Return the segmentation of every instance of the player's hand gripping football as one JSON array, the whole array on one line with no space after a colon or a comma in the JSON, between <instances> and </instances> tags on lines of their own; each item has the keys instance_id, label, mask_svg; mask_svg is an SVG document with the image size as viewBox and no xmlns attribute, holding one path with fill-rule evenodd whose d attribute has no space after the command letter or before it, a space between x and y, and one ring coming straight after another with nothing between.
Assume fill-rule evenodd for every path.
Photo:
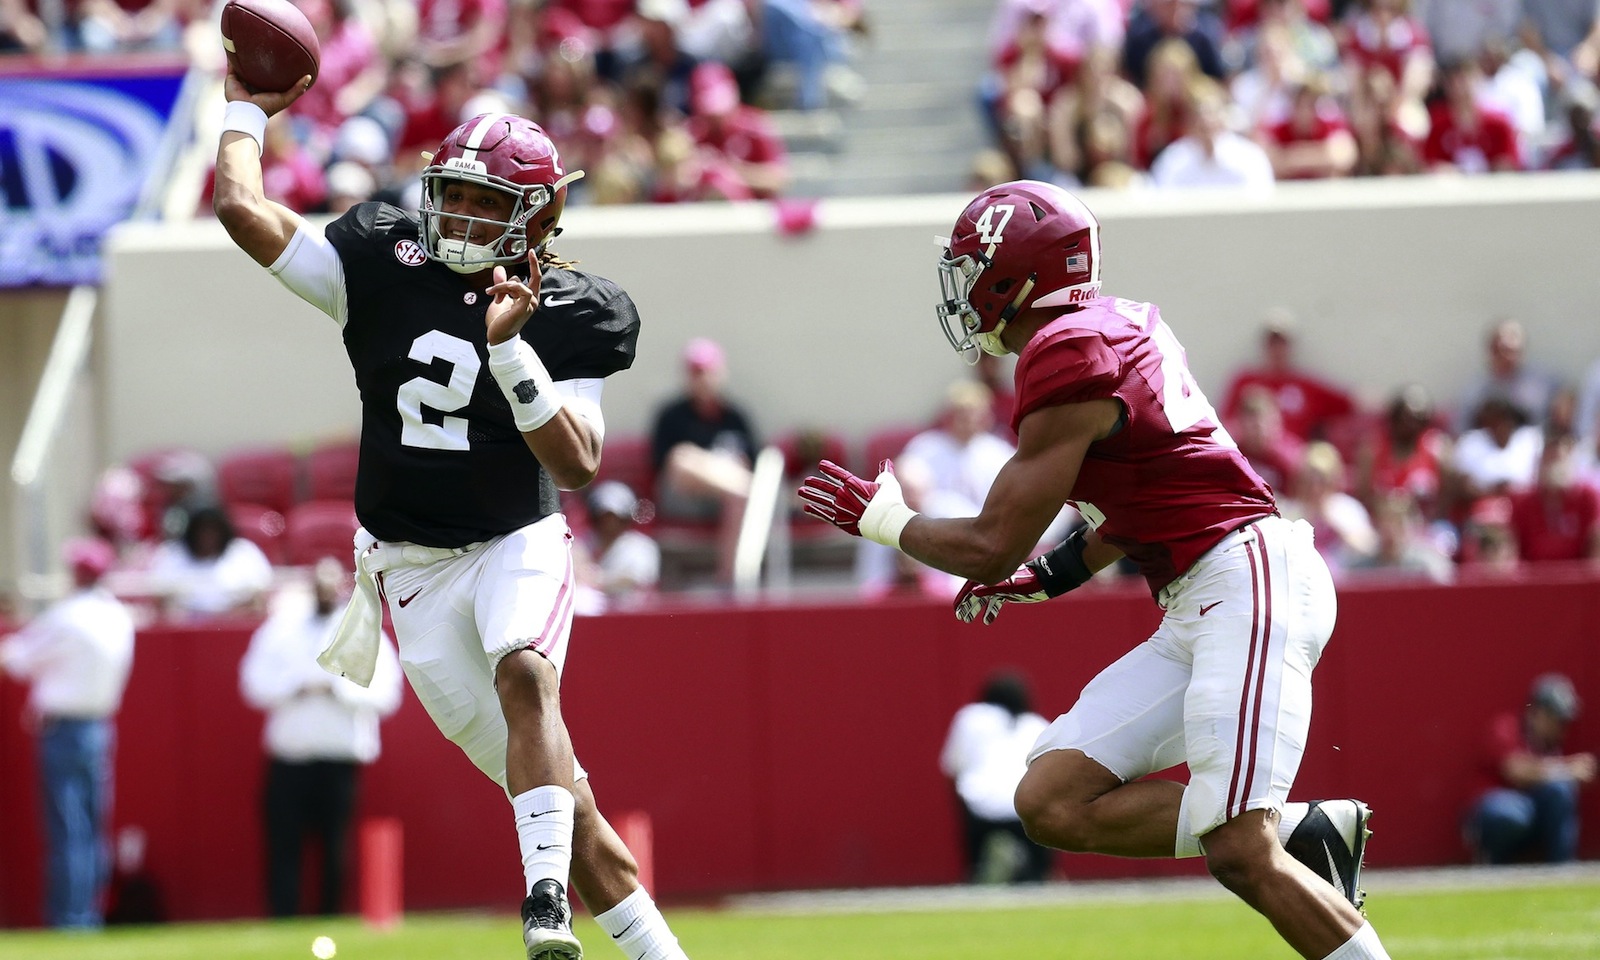
<instances>
[{"instance_id":1,"label":"player's hand gripping football","mask_svg":"<svg viewBox=\"0 0 1600 960\"><path fill-rule=\"evenodd\" d=\"M527 280L509 275L503 265L495 265L493 272L493 283L486 291L493 299L486 312L487 339L489 344L503 343L517 336L537 306L541 275L537 251L531 251L527 260L531 273Z\"/></svg>"},{"instance_id":2,"label":"player's hand gripping football","mask_svg":"<svg viewBox=\"0 0 1600 960\"><path fill-rule=\"evenodd\" d=\"M856 476L847 469L827 460L822 460L818 466L822 476L807 476L797 491L806 512L835 526L849 534L896 546L905 515L910 514L890 460L882 460L876 480L869 481Z\"/></svg>"},{"instance_id":3,"label":"player's hand gripping football","mask_svg":"<svg viewBox=\"0 0 1600 960\"><path fill-rule=\"evenodd\" d=\"M1052 598L1041 579L1036 560L1025 564L1008 578L996 584L990 585L969 580L964 584L954 603L955 614L963 623L972 623L981 613L983 625L993 624L1005 603L1038 603Z\"/></svg>"},{"instance_id":4,"label":"player's hand gripping football","mask_svg":"<svg viewBox=\"0 0 1600 960\"><path fill-rule=\"evenodd\" d=\"M230 63L224 82L224 92L226 101L248 101L253 103L270 117L286 109L311 87L313 78L308 74L288 90L280 92L252 92L237 75Z\"/></svg>"}]
</instances>

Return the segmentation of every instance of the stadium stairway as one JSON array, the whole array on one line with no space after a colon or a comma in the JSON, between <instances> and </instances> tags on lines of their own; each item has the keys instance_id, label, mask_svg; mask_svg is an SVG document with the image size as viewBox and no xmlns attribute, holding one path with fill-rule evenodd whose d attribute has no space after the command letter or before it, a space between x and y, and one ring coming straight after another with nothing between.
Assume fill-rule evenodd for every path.
<instances>
[{"instance_id":1,"label":"stadium stairway","mask_svg":"<svg viewBox=\"0 0 1600 960\"><path fill-rule=\"evenodd\" d=\"M989 141L976 106L976 88L987 61L986 38L994 4L972 0L874 0L868 5L869 33L856 39L853 66L863 82L858 102L810 112L775 110L772 117L788 143L795 179L789 194L804 197L897 195L962 191L974 154Z\"/></svg>"}]
</instances>

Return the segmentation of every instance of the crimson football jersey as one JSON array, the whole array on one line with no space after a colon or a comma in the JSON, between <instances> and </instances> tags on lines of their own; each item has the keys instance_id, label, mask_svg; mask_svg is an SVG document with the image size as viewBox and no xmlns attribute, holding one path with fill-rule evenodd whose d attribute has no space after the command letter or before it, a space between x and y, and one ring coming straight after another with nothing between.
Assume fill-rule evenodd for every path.
<instances>
[{"instance_id":1,"label":"crimson football jersey","mask_svg":"<svg viewBox=\"0 0 1600 960\"><path fill-rule=\"evenodd\" d=\"M1230 531L1277 512L1271 490L1240 453L1187 368L1184 350L1152 304L1100 297L1042 327L1020 354L1015 371L1017 402L1011 426L1017 430L1028 414L1043 407L1113 398L1121 403L1125 416L1119 431L1090 445L1069 498L1104 539L1136 563L1156 595Z\"/></svg>"}]
</instances>

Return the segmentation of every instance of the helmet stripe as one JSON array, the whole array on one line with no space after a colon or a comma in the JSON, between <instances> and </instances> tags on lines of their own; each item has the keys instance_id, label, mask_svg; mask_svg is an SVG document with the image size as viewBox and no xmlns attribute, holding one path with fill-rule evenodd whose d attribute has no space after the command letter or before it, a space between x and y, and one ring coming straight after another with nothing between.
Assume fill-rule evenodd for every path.
<instances>
[{"instance_id":1,"label":"helmet stripe","mask_svg":"<svg viewBox=\"0 0 1600 960\"><path fill-rule=\"evenodd\" d=\"M507 118L508 114L501 113L487 114L470 133L465 144L462 159L468 161L477 161L477 153L488 134L495 124L502 119Z\"/></svg>"}]
</instances>

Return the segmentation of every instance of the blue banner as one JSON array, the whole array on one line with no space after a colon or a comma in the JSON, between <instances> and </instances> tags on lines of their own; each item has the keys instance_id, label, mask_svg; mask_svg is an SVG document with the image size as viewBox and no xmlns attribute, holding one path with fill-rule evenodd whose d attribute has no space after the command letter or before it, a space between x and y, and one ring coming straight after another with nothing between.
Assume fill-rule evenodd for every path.
<instances>
[{"instance_id":1,"label":"blue banner","mask_svg":"<svg viewBox=\"0 0 1600 960\"><path fill-rule=\"evenodd\" d=\"M12 64L0 76L0 272L0 286L97 284L101 276L100 247L108 228L132 214L148 179L164 153L163 140L183 83L184 65L167 61L154 65L125 60L77 60L65 69L40 61Z\"/></svg>"}]
</instances>

